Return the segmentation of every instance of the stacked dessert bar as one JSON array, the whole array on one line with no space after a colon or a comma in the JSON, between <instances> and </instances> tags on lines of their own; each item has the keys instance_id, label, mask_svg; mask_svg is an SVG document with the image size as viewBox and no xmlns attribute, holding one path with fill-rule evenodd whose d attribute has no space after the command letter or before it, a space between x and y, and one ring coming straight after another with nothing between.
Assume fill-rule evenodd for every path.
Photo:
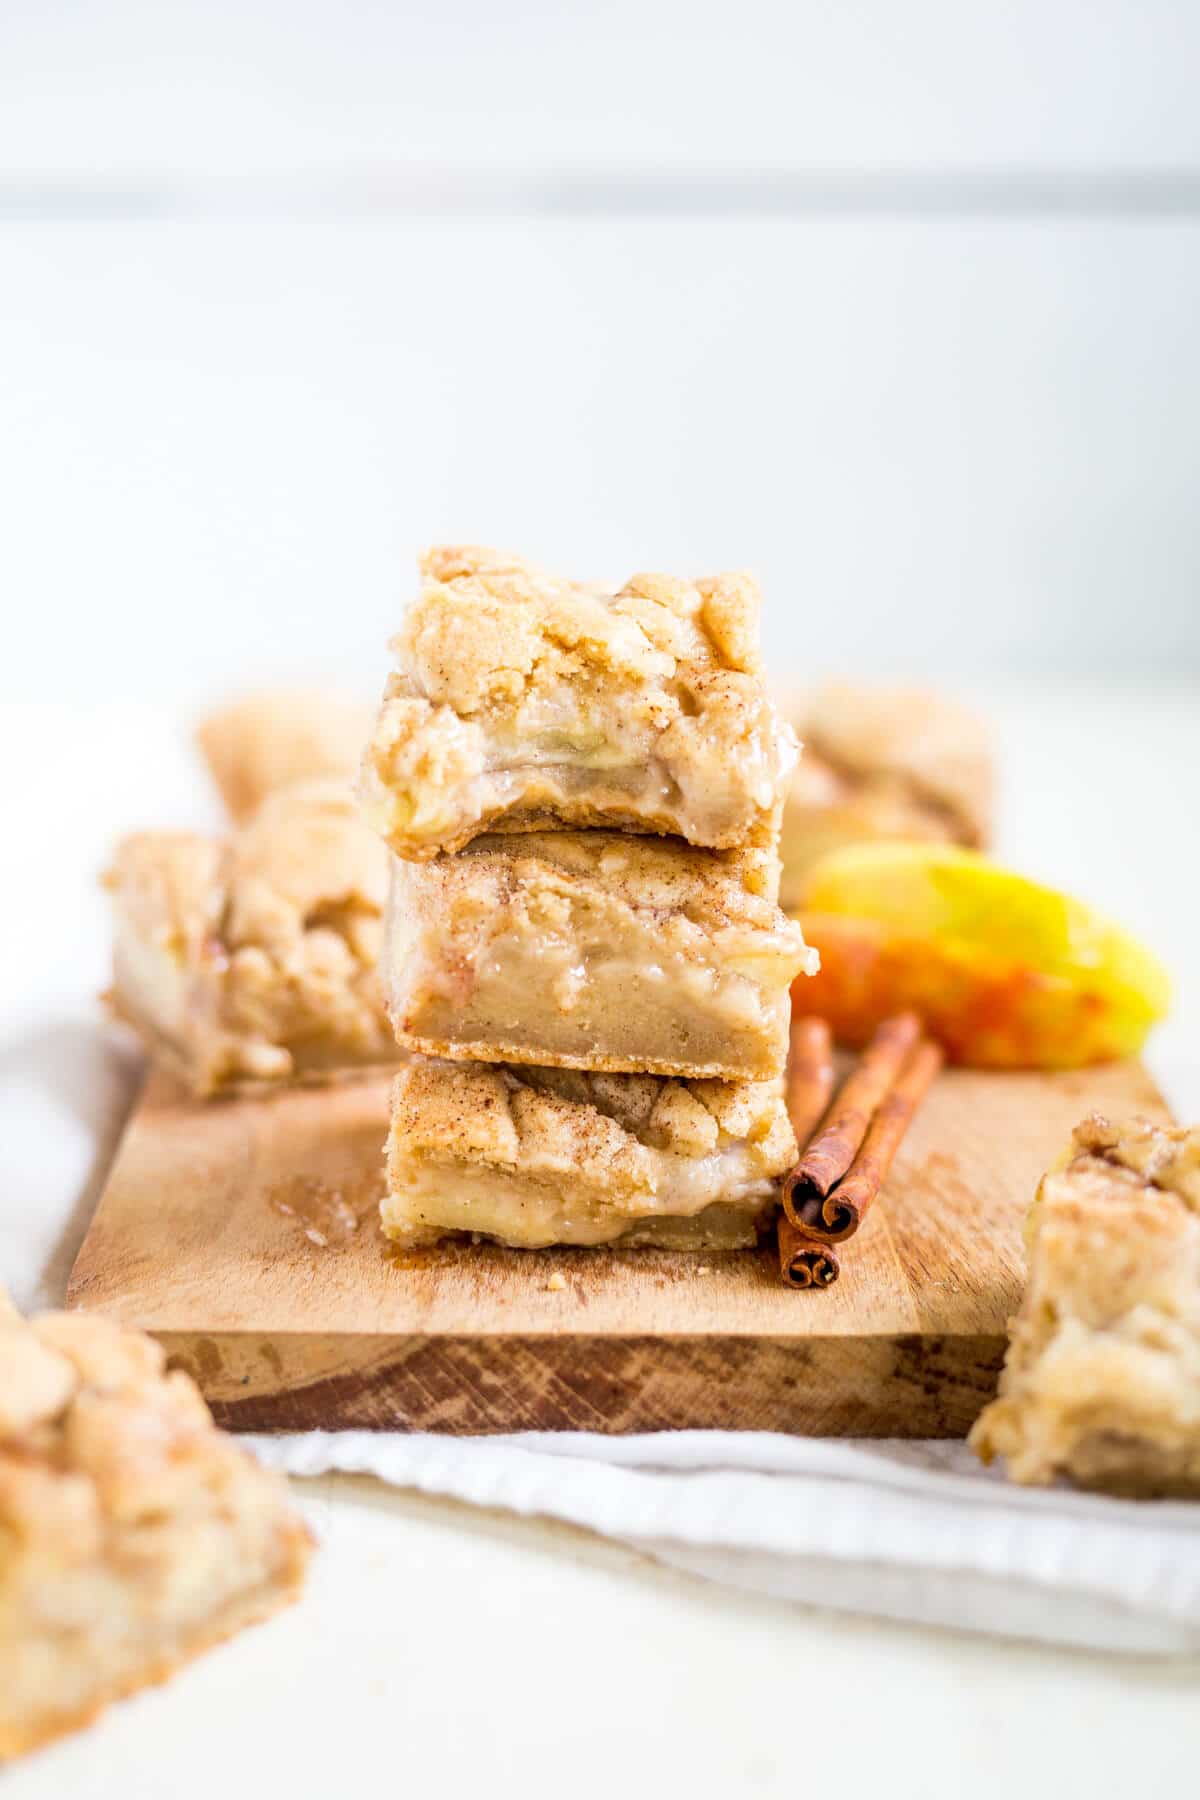
<instances>
[{"instance_id":1,"label":"stacked dessert bar","mask_svg":"<svg viewBox=\"0 0 1200 1800\"><path fill-rule=\"evenodd\" d=\"M394 853L382 968L387 1005L400 1046L415 1053L394 1083L383 1228L405 1245L466 1233L520 1246L617 1243L685 1249L753 1244L797 1151L782 1098L792 979L816 960L778 906L780 810L797 751L765 692L758 643L758 591L742 574L697 581L639 575L617 593L560 579L488 550L441 548L424 558L422 589L393 644L396 661L363 765L366 815Z\"/></svg>"}]
</instances>

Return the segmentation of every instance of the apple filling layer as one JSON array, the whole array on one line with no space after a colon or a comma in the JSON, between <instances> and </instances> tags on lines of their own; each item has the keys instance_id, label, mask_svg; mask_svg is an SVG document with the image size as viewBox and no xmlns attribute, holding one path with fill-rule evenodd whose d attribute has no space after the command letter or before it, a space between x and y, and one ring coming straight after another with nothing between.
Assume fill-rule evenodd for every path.
<instances>
[{"instance_id":1,"label":"apple filling layer","mask_svg":"<svg viewBox=\"0 0 1200 1800\"><path fill-rule=\"evenodd\" d=\"M388 1152L388 1191L381 1208L384 1232L399 1243L416 1246L466 1232L513 1246L636 1244L680 1248L752 1243L758 1219L768 1215L797 1150L777 1082L733 1083L417 1060L401 1071L394 1085Z\"/></svg>"},{"instance_id":2,"label":"apple filling layer","mask_svg":"<svg viewBox=\"0 0 1200 1800\"><path fill-rule=\"evenodd\" d=\"M771 844L796 753L794 735L776 716L763 682L758 645L758 591L747 576L728 575L692 582L659 575L634 577L617 595L555 578L495 552L445 547L423 560L424 586L392 645L399 665L388 686L363 767L363 799L369 820L400 856L418 860L459 849L484 830L527 831L558 825L676 835L707 848Z\"/></svg>"},{"instance_id":3,"label":"apple filling layer","mask_svg":"<svg viewBox=\"0 0 1200 1800\"><path fill-rule=\"evenodd\" d=\"M457 855L419 864L394 860L383 965L388 1008L401 1043L429 1054L468 1059L759 1081L781 1073L786 1055L790 984L817 959L774 902L778 865L764 853L717 853L665 841L598 832L482 836Z\"/></svg>"}]
</instances>

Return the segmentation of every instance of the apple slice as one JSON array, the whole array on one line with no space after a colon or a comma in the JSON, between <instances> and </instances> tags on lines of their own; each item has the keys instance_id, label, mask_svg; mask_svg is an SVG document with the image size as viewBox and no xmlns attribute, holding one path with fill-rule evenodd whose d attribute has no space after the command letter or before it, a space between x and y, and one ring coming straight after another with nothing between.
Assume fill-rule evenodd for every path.
<instances>
[{"instance_id":1,"label":"apple slice","mask_svg":"<svg viewBox=\"0 0 1200 1800\"><path fill-rule=\"evenodd\" d=\"M1068 1068L1134 1054L1169 1004L1169 979L1160 961L1137 940L1075 899L1002 868L978 853L942 845L881 843L853 846L823 859L810 873L801 920L806 940L820 951L822 970L794 987L796 1003L827 1018L840 1041L857 1046L867 1041L882 1018L914 1007L952 1061L987 1068Z\"/></svg>"}]
</instances>

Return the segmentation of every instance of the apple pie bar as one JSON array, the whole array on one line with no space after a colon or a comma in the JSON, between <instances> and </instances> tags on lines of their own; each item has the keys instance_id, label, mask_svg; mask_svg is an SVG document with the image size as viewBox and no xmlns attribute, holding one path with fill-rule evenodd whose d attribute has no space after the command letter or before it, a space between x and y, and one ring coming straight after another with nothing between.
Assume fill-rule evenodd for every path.
<instances>
[{"instance_id":1,"label":"apple pie bar","mask_svg":"<svg viewBox=\"0 0 1200 1800\"><path fill-rule=\"evenodd\" d=\"M200 1394L186 1374L164 1374L164 1352L149 1339L96 1316L59 1313L24 1322L0 1293L0 1761L85 1725L107 1704L171 1674L183 1661L292 1601L299 1593L311 1547L308 1529L290 1507L285 1486L215 1428Z\"/></svg>"},{"instance_id":2,"label":"apple pie bar","mask_svg":"<svg viewBox=\"0 0 1200 1800\"><path fill-rule=\"evenodd\" d=\"M586 1073L572 1070L417 1059L402 1068L394 1084L382 1218L385 1235L407 1247L465 1234L523 1248L568 1245L653 1246L672 1249L735 1248L751 1245L776 1206L781 1179L798 1155L778 1082L677 1081L648 1075Z\"/></svg>"},{"instance_id":3,"label":"apple pie bar","mask_svg":"<svg viewBox=\"0 0 1200 1800\"><path fill-rule=\"evenodd\" d=\"M992 772L989 742L979 719L958 704L934 693L836 683L827 685L790 711L805 747L784 806L781 841L783 865L782 904L789 910L802 904L807 871L826 853L868 839L902 839L954 843L973 848L986 847L990 833Z\"/></svg>"},{"instance_id":4,"label":"apple pie bar","mask_svg":"<svg viewBox=\"0 0 1200 1800\"><path fill-rule=\"evenodd\" d=\"M440 547L422 559L423 587L392 644L396 662L363 763L362 792L369 820L400 857L419 860L459 849L483 832L592 827L675 835L701 847L773 847L782 800L796 757L794 735L777 717L764 686L758 640L759 590L745 574L693 581L661 575L634 576L618 593L549 576L532 566L489 550Z\"/></svg>"},{"instance_id":5,"label":"apple pie bar","mask_svg":"<svg viewBox=\"0 0 1200 1800\"><path fill-rule=\"evenodd\" d=\"M774 903L779 864L767 853L696 850L678 841L593 831L484 835L456 854L421 863L394 860L382 966L387 1005L398 1037L407 1048L445 1057L755 1081L780 1074L786 1057L790 983L817 963L798 929Z\"/></svg>"},{"instance_id":6,"label":"apple pie bar","mask_svg":"<svg viewBox=\"0 0 1200 1800\"><path fill-rule=\"evenodd\" d=\"M1066 1163L1044 1176L1027 1228L1029 1275L1024 1301L1014 1326L998 1399L979 1418L970 1441L985 1462L1002 1456L1014 1481L1041 1485L1066 1476L1083 1486L1130 1495L1200 1495L1200 1129L1183 1130L1139 1122L1118 1127L1095 1115L1077 1128Z\"/></svg>"},{"instance_id":7,"label":"apple pie bar","mask_svg":"<svg viewBox=\"0 0 1200 1800\"><path fill-rule=\"evenodd\" d=\"M139 1031L155 1054L198 1094L398 1059L382 1000L377 971L387 880L387 852L362 822L348 786L329 780L292 785L268 797L251 821L224 840L186 833L145 832L122 841L106 876L115 918L113 1009Z\"/></svg>"},{"instance_id":8,"label":"apple pie bar","mask_svg":"<svg viewBox=\"0 0 1200 1800\"><path fill-rule=\"evenodd\" d=\"M249 695L204 718L197 727L196 739L232 818L240 823L251 817L267 794L296 781L338 775L350 781L355 774L371 725L371 708L346 696L324 691L285 690Z\"/></svg>"}]
</instances>

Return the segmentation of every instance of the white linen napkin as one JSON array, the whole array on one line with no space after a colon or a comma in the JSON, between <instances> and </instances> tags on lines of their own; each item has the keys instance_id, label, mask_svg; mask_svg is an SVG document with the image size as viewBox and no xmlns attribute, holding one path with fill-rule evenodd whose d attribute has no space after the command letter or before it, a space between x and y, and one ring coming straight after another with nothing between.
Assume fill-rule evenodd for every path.
<instances>
[{"instance_id":1,"label":"white linen napkin","mask_svg":"<svg viewBox=\"0 0 1200 1800\"><path fill-rule=\"evenodd\" d=\"M264 1460L299 1477L337 1469L371 1473L385 1481L486 1506L565 1520L634 1545L676 1568L734 1586L840 1610L1117 1651L1192 1652L1200 1648L1200 1507L1017 1490L978 1466L961 1443L800 1439L766 1433L676 1432L615 1439L588 1434L534 1434L473 1439L394 1433L315 1433L249 1439ZM0 1052L0 1131L6 1154L5 1204L0 1209L0 1276L25 1308L60 1304L69 1267L90 1216L117 1133L138 1081L138 1067L99 1024L81 1020L28 1028Z\"/></svg>"}]
</instances>

